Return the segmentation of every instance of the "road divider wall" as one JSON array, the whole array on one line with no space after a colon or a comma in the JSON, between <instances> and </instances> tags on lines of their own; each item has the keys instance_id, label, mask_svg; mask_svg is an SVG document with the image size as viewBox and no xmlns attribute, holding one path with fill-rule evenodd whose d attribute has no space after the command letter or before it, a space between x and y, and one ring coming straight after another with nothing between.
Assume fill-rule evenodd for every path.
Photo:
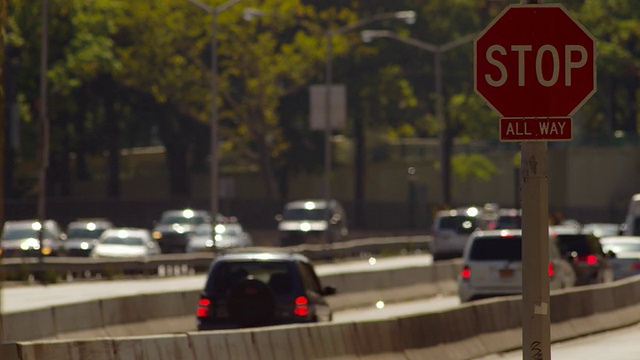
<instances>
[{"instance_id":1,"label":"road divider wall","mask_svg":"<svg viewBox=\"0 0 640 360\"><path fill-rule=\"evenodd\" d=\"M195 290L110 298L76 304L62 305L40 310L10 313L3 316L1 341L20 341L59 338L69 338L65 334L72 333L85 336L128 336L171 331L171 327L164 329L158 327L158 322L164 319L193 315L195 325L195 313L200 290ZM420 266L377 271L373 266L371 271L347 273L322 276L321 280L324 285L331 285L338 289L336 295L326 298L333 310L373 305L376 301L393 302L430 297L439 294L451 294L450 289L457 279L453 278L447 279L440 278L435 282L437 273L454 275L461 266L458 260L439 262L431 266ZM34 322L39 325L34 329ZM144 327L153 326L150 330Z\"/></svg>"},{"instance_id":2,"label":"road divider wall","mask_svg":"<svg viewBox=\"0 0 640 360\"><path fill-rule=\"evenodd\" d=\"M357 323L332 323L206 332L190 332L182 334L136 337L67 341L5 342L0 349L0 358L4 360L65 360L98 359L121 360L170 359L194 360L208 358L219 360L246 359L266 360L277 359L388 359L409 360L431 358L443 360L467 359L521 347L521 303L519 295L471 302L450 310L386 320L369 321ZM552 339L559 340L630 325L640 322L640 276L612 283L555 291L551 297Z\"/></svg>"}]
</instances>

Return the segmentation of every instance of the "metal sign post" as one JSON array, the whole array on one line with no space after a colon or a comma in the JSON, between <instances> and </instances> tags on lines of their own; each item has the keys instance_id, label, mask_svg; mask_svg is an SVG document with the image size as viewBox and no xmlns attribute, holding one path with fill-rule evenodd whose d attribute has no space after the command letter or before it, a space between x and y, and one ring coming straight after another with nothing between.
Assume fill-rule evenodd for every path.
<instances>
[{"instance_id":1,"label":"metal sign post","mask_svg":"<svg viewBox=\"0 0 640 360\"><path fill-rule=\"evenodd\" d=\"M500 126L500 141L521 141L520 195L522 200L522 318L523 360L549 360L551 356L550 345L550 315L548 207L547 141L571 141L571 116L596 91L595 60L595 40L579 23L572 19L562 5L535 5L539 2L522 0L520 5L510 5L479 35L474 44L474 75L476 92L502 116Z\"/></svg>"},{"instance_id":2,"label":"metal sign post","mask_svg":"<svg viewBox=\"0 0 640 360\"><path fill-rule=\"evenodd\" d=\"M523 292L522 301L523 359L539 360L550 359L550 294L548 272L548 211L547 142L523 142L521 149L521 183L522 215L522 230Z\"/></svg>"}]
</instances>

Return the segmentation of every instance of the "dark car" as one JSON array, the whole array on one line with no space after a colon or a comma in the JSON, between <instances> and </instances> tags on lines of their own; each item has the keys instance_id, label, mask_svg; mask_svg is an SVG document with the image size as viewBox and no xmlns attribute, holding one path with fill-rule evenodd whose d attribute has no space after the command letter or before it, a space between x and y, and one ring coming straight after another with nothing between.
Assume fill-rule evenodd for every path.
<instances>
[{"instance_id":1,"label":"dark car","mask_svg":"<svg viewBox=\"0 0 640 360\"><path fill-rule=\"evenodd\" d=\"M332 320L332 311L323 296L335 294L335 288L322 286L309 259L300 254L287 252L283 250L247 248L231 250L217 257L210 267L205 286L198 303L197 314L197 326L199 330L225 329L296 323L308 323Z\"/></svg>"},{"instance_id":2,"label":"dark car","mask_svg":"<svg viewBox=\"0 0 640 360\"><path fill-rule=\"evenodd\" d=\"M155 225L152 231L152 238L157 241L162 253L182 253L186 252L186 248L189 241L189 234L196 230L194 229L203 224L211 223L211 217L208 211L203 210L185 209L180 210L168 210L163 212L160 219Z\"/></svg>"},{"instance_id":3,"label":"dark car","mask_svg":"<svg viewBox=\"0 0 640 360\"><path fill-rule=\"evenodd\" d=\"M67 239L64 244L65 250L65 254L68 256L75 256L86 257L90 256L91 252L101 235L105 230L113 228L112 222L108 220L100 218L94 219L80 219L70 222L67 226L67 232L66 230Z\"/></svg>"},{"instance_id":4,"label":"dark car","mask_svg":"<svg viewBox=\"0 0 640 360\"><path fill-rule=\"evenodd\" d=\"M334 242L342 240L346 238L348 234L348 224L345 210L339 201L335 200L329 200L307 199L288 202L284 207L283 212L275 217L279 221L278 228L281 246L289 246L307 243L317 243Z\"/></svg>"},{"instance_id":5,"label":"dark car","mask_svg":"<svg viewBox=\"0 0 640 360\"><path fill-rule=\"evenodd\" d=\"M584 285L608 282L613 281L614 277L613 270L609 262L609 256L605 254L597 236L589 233L582 233L579 228L567 226L556 226L550 228L550 233L558 238L558 244L563 255L573 266L577 278L576 285Z\"/></svg>"}]
</instances>

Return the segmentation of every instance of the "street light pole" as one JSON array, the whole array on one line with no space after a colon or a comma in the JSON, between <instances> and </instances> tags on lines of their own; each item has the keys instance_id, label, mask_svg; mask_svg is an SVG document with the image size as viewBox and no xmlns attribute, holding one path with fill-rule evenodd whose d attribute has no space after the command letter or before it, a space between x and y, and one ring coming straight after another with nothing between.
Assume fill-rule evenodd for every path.
<instances>
[{"instance_id":1,"label":"street light pole","mask_svg":"<svg viewBox=\"0 0 640 360\"><path fill-rule=\"evenodd\" d=\"M444 99L442 81L442 54L454 48L474 40L476 34L470 34L456 40L438 46L415 39L401 36L394 32L386 30L363 30L361 33L362 39L366 42L370 42L373 38L384 37L391 38L433 53L434 58L436 101L435 107L436 113L436 118L439 128L438 134L439 144L439 154L441 170L440 172L441 180L442 204L446 206L451 204L451 172L449 148L446 143L448 126L444 116Z\"/></svg>"},{"instance_id":2,"label":"street light pole","mask_svg":"<svg viewBox=\"0 0 640 360\"><path fill-rule=\"evenodd\" d=\"M48 0L43 0L42 5L42 20L40 78L40 138L42 147L41 152L38 199L37 209L40 226L38 233L38 239L39 247L38 252L40 261L43 261L43 243L45 230L46 212L46 187L47 171L49 160L49 123L47 98L48 94L47 90L48 84L47 80L48 58Z\"/></svg>"},{"instance_id":3,"label":"street light pole","mask_svg":"<svg viewBox=\"0 0 640 360\"><path fill-rule=\"evenodd\" d=\"M218 114L217 99L218 95L217 70L217 15L242 0L231 0L217 7L213 8L197 0L188 0L193 4L197 6L211 15L211 48L210 52L211 80L211 108L210 131L210 183L210 210L214 229L217 219L217 215L219 211L219 196L218 192L219 188L218 143L217 139L218 135ZM215 229L213 235L215 241Z\"/></svg>"},{"instance_id":4,"label":"street light pole","mask_svg":"<svg viewBox=\"0 0 640 360\"><path fill-rule=\"evenodd\" d=\"M324 145L324 168L323 193L327 210L329 209L329 204L331 200L331 183L332 161L331 130L332 130L331 117L332 108L331 93L331 88L333 84L333 74L332 70L333 52L332 41L334 35L339 35L358 28L373 22L386 19L397 19L402 20L409 24L415 23L416 17L415 11L396 11L398 12L382 13L374 15L336 29L330 29L326 31L325 94ZM328 218L329 210L325 215L328 229L330 219ZM325 243L328 240L329 232L325 232Z\"/></svg>"}]
</instances>

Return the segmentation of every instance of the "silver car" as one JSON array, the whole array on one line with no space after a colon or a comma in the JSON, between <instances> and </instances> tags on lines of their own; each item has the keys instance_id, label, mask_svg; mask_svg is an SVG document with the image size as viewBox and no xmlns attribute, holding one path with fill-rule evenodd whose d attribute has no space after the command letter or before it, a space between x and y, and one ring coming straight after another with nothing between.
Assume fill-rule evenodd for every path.
<instances>
[{"instance_id":1,"label":"silver car","mask_svg":"<svg viewBox=\"0 0 640 360\"><path fill-rule=\"evenodd\" d=\"M463 253L463 268L458 278L458 294L462 302L483 298L497 296L521 294L522 290L522 235L521 230L490 230L486 231L477 231L471 234ZM548 272L551 290L575 286L576 281L576 275L571 265L562 257L555 236L549 236L549 253Z\"/></svg>"},{"instance_id":2,"label":"silver car","mask_svg":"<svg viewBox=\"0 0 640 360\"><path fill-rule=\"evenodd\" d=\"M211 224L203 224L197 227L194 232L189 235L189 240L186 249L187 252L193 252L212 251L216 249L228 248L245 247L252 246L253 242L250 234L245 231L240 223L236 222L227 222L225 223L216 224L215 229L215 236L213 236L214 230Z\"/></svg>"}]
</instances>

